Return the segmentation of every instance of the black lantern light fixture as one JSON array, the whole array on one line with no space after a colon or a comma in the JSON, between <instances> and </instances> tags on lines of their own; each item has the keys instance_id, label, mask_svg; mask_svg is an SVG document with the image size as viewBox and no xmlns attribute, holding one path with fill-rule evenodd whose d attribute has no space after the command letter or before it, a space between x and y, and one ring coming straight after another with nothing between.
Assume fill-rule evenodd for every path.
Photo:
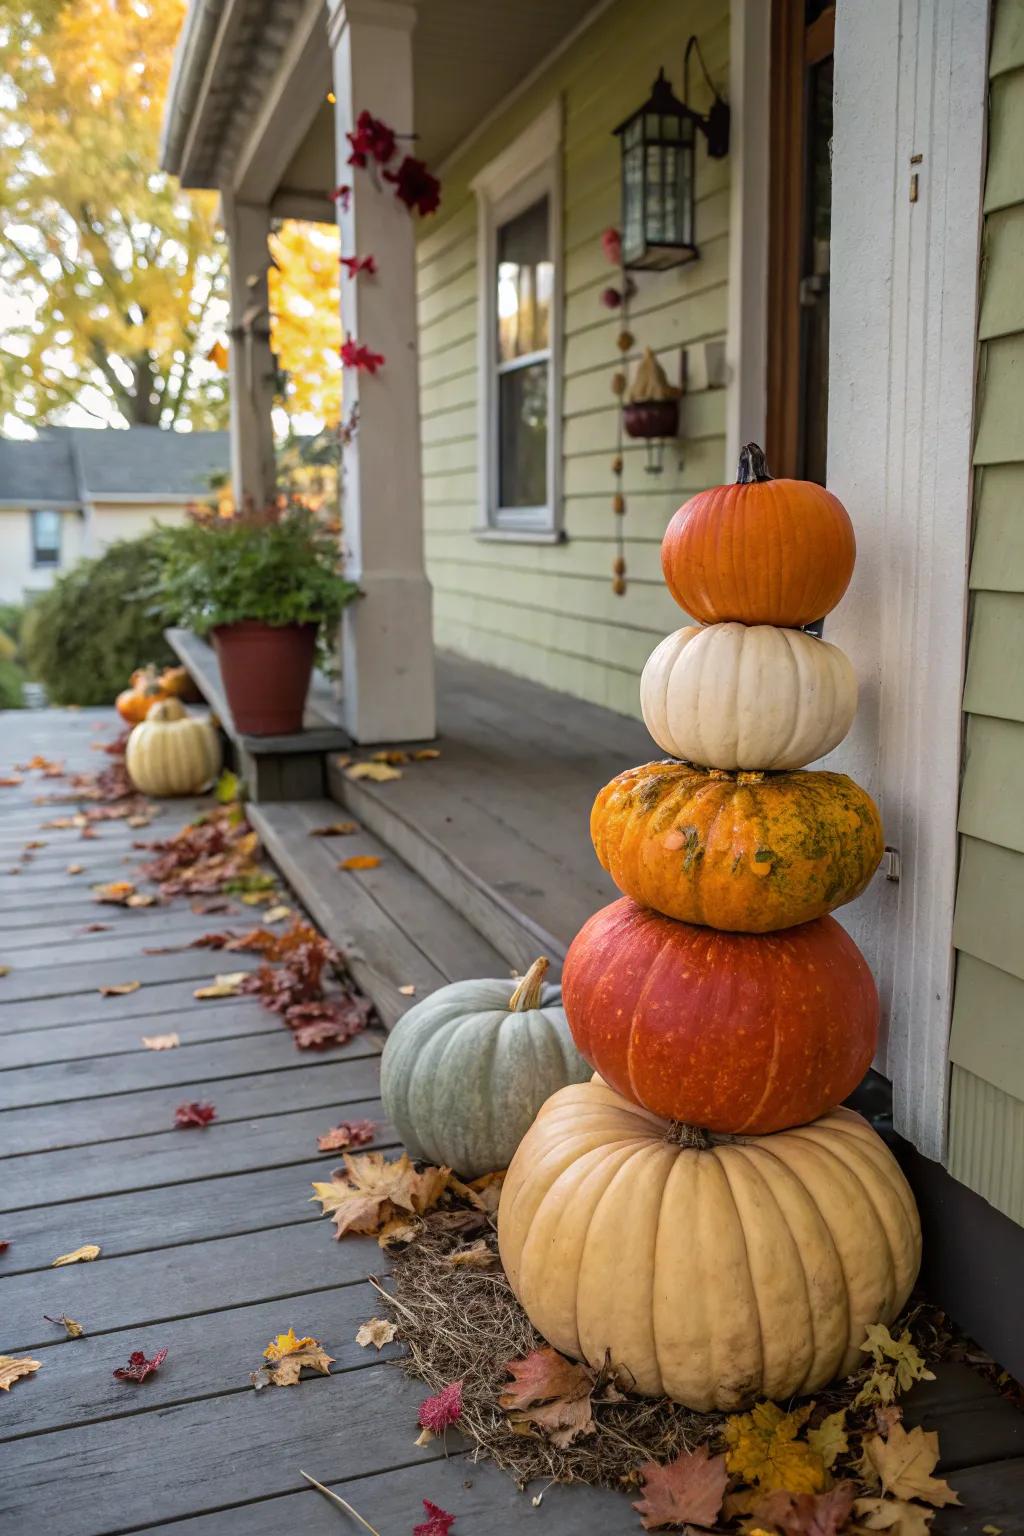
<instances>
[{"instance_id":1,"label":"black lantern light fixture","mask_svg":"<svg viewBox=\"0 0 1024 1536\"><path fill-rule=\"evenodd\" d=\"M684 59L684 97L689 98L689 55L695 49L714 99L706 118L675 96L663 68L659 72L648 101L613 131L620 138L622 171L621 192L622 265L627 269L665 270L695 260L699 253L695 241L695 150L697 130L705 135L709 157L722 158L729 152L730 108L711 85L696 36L690 36Z\"/></svg>"}]
</instances>

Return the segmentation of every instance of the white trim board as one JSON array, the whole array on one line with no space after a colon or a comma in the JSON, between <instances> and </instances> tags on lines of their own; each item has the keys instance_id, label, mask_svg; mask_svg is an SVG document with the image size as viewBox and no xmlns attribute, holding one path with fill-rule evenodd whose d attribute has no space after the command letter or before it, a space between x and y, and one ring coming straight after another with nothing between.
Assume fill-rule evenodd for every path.
<instances>
[{"instance_id":1,"label":"white trim board","mask_svg":"<svg viewBox=\"0 0 1024 1536\"><path fill-rule=\"evenodd\" d=\"M767 398L767 275L768 267L770 74L765 62L771 57L770 6L763 0L730 0L730 185L726 360L726 480L734 479L740 447L749 441L764 442Z\"/></svg>"},{"instance_id":2,"label":"white trim board","mask_svg":"<svg viewBox=\"0 0 1024 1536\"><path fill-rule=\"evenodd\" d=\"M831 265L828 484L850 510L858 537L858 561L849 593L826 624L826 636L849 654L861 681L861 703L854 729L825 765L848 772L879 801L887 842L899 850L902 874L898 885L877 874L865 896L839 914L862 948L879 984L885 1033L877 1064L893 1082L896 1129L929 1157L941 1158L945 1142L962 691L970 515L978 278L987 95L988 0L861 0L837 7Z\"/></svg>"}]
</instances>

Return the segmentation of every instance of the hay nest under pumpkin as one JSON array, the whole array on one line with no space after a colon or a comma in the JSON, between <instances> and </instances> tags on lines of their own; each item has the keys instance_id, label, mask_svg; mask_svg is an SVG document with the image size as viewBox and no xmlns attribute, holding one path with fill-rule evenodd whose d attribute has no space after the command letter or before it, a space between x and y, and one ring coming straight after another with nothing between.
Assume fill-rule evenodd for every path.
<instances>
[{"instance_id":1,"label":"hay nest under pumpkin","mask_svg":"<svg viewBox=\"0 0 1024 1536\"><path fill-rule=\"evenodd\" d=\"M416 1239L394 1255L390 1291L379 1290L410 1354L397 1363L436 1392L456 1380L462 1381L462 1408L457 1427L475 1446L474 1458L487 1457L513 1477L520 1488L538 1479L560 1483L579 1482L619 1489L638 1482L637 1469L647 1461L663 1462L718 1436L725 1416L696 1413L668 1400L629 1396L615 1402L593 1402L595 1431L561 1448L540 1434L514 1429L497 1401L509 1383L506 1365L545 1345L519 1304L497 1257L495 1232L481 1213L442 1211L426 1217ZM488 1268L452 1262L452 1256L481 1236L495 1256Z\"/></svg>"}]
</instances>

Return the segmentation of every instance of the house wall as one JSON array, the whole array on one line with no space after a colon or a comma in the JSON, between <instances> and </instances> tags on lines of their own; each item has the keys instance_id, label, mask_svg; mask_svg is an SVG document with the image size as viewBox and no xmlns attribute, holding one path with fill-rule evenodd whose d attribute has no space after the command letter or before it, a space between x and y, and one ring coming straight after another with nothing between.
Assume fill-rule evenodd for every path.
<instances>
[{"instance_id":1,"label":"house wall","mask_svg":"<svg viewBox=\"0 0 1024 1536\"><path fill-rule=\"evenodd\" d=\"M417 248L426 561L433 586L437 643L624 713L638 715L638 674L657 641L685 621L662 584L658 551L663 530L680 501L724 476L725 389L706 387L706 343L725 340L728 261L729 160L711 161L698 139L696 231L700 260L663 274L638 273L629 327L637 344L626 357L631 369L644 344L662 354L670 379L678 378L679 347L687 347L691 389L682 405L680 443L669 446L661 476L645 475L643 444L625 448L627 592L617 597L610 586L616 552L611 465L616 443L616 407L609 383L617 361L618 318L599 303L600 292L617 278L600 250L601 231L619 223L619 150L611 131L645 100L662 65L679 93L686 38L697 32L710 74L721 90L728 88L729 8L712 0L618 0L530 87L444 167L441 222L430 221ZM564 544L483 542L474 531L479 519L477 214L470 180L559 96L563 104L563 277L564 311L562 480ZM709 96L694 61L690 103L705 111Z\"/></svg>"},{"instance_id":2,"label":"house wall","mask_svg":"<svg viewBox=\"0 0 1024 1536\"><path fill-rule=\"evenodd\" d=\"M0 507L0 601L19 603L28 595L48 590L56 576L75 562L83 553L83 521L79 512L62 511L61 562L58 567L34 567L32 563L31 514L27 507Z\"/></svg>"},{"instance_id":3,"label":"house wall","mask_svg":"<svg viewBox=\"0 0 1024 1536\"><path fill-rule=\"evenodd\" d=\"M165 525L183 522L186 514L185 502L133 504L96 501L89 506L88 553L95 554L114 541L138 537L150 531L157 524Z\"/></svg>"},{"instance_id":4,"label":"house wall","mask_svg":"<svg viewBox=\"0 0 1024 1536\"><path fill-rule=\"evenodd\" d=\"M1016 0L995 0L990 61L989 158L986 182L975 463L975 527L970 575L971 611L964 704L966 729L959 824L961 858L954 929L958 954L950 1051L951 1069L948 1171L1017 1222L1024 1224L1024 847L1024 818L1019 791L1024 774L1024 283L1024 159L1024 12Z\"/></svg>"}]
</instances>

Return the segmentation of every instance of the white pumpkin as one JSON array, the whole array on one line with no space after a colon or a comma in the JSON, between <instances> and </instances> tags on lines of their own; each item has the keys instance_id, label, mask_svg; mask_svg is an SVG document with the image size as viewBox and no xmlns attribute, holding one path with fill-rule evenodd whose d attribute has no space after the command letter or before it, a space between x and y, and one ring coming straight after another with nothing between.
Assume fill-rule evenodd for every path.
<instances>
[{"instance_id":1,"label":"white pumpkin","mask_svg":"<svg viewBox=\"0 0 1024 1536\"><path fill-rule=\"evenodd\" d=\"M125 754L125 764L128 775L137 790L144 794L159 797L195 794L219 774L222 758L219 736L209 720L191 717L178 699L169 698L154 705L145 719L135 726L129 737Z\"/></svg>"},{"instance_id":2,"label":"white pumpkin","mask_svg":"<svg viewBox=\"0 0 1024 1536\"><path fill-rule=\"evenodd\" d=\"M836 646L798 630L729 622L703 627L685 627L667 636L648 658L641 679L641 708L649 733L666 753L697 765L728 770L784 770L798 768L825 755L846 736L857 709L857 682L850 661Z\"/></svg>"},{"instance_id":3,"label":"white pumpkin","mask_svg":"<svg viewBox=\"0 0 1024 1536\"><path fill-rule=\"evenodd\" d=\"M587 1079L592 1069L574 1047L558 988L543 983L548 960L535 961L519 985L508 979L475 979L453 982L420 1001L400 1019L388 1037L381 1060L381 1093L384 1109L411 1154L471 1177L506 1168L541 1105L557 1088Z\"/></svg>"}]
</instances>

